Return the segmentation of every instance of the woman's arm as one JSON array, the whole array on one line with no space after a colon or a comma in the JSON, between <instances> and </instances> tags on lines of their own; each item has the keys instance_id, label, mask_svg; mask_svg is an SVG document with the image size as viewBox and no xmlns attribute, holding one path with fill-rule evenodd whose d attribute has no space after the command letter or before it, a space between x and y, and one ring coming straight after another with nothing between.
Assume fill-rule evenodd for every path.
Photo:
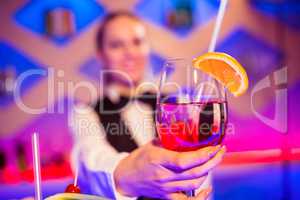
<instances>
[{"instance_id":1,"label":"woman's arm","mask_svg":"<svg viewBox=\"0 0 300 200\"><path fill-rule=\"evenodd\" d=\"M79 182L84 192L85 192L113 199L136 199L134 198L128 198L117 192L112 174L120 160L121 160L129 154L127 153L118 153L106 140L106 136L105 131L99 122L99 118L92 108L80 104L73 109L70 118L70 125L72 129L74 141L72 156L73 168L78 167L79 173Z\"/></svg>"},{"instance_id":2,"label":"woman's arm","mask_svg":"<svg viewBox=\"0 0 300 200\"><path fill-rule=\"evenodd\" d=\"M196 190L202 185L210 171L220 163L227 148L218 146L212 147L208 147L193 151L185 152L175 152L162 148L155 140L140 147L121 160L114 173L114 177L117 189L122 194L128 196L144 196L162 199L195 199L193 198L188 198L180 192L185 191ZM198 196L196 199L207 199ZM206 193L200 192L202 195Z\"/></svg>"},{"instance_id":3,"label":"woman's arm","mask_svg":"<svg viewBox=\"0 0 300 200\"><path fill-rule=\"evenodd\" d=\"M187 198L183 194L177 192L195 189L202 185L209 171L217 165L222 159L225 149L218 147L209 147L194 151L181 153L167 150L161 147L153 141L140 147L129 154L116 152L107 142L105 138L105 132L99 124L99 120L96 114L91 108L77 109L73 113L73 120L72 125L75 141L73 152L74 163L79 163L79 181L84 187L89 189L88 193L94 194L114 199L127 199L131 196L134 200L138 196L156 197L166 199L183 199ZM209 190L202 190L195 199L206 199Z\"/></svg>"}]
</instances>

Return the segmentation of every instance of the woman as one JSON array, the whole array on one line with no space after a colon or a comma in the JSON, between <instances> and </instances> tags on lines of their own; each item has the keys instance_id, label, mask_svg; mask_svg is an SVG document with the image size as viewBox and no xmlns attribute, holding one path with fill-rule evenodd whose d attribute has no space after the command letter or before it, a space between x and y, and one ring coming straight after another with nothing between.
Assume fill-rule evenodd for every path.
<instances>
[{"instance_id":1,"label":"woman","mask_svg":"<svg viewBox=\"0 0 300 200\"><path fill-rule=\"evenodd\" d=\"M99 57L105 68L105 82L103 94L93 108L80 106L74 110L74 130L75 142L73 154L79 164L79 184L82 190L87 193L96 194L113 199L135 199L139 197L146 197L164 199L188 199L186 195L181 192L196 189L202 186L209 171L221 161L225 151L225 147L209 147L194 151L179 153L162 148L155 138L155 131L153 117L156 102L154 93L143 93L137 90L138 86L142 83L144 76L150 49L146 36L145 28L139 19L133 15L126 12L118 12L107 15L97 33L97 48ZM194 199L206 199L209 195L211 188L203 188Z\"/></svg>"}]
</instances>

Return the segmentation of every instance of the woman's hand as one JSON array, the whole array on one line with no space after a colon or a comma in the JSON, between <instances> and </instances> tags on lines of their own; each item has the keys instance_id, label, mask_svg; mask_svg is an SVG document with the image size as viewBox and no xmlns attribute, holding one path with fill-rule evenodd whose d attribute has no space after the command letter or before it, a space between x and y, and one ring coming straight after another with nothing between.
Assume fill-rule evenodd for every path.
<instances>
[{"instance_id":1,"label":"woman's hand","mask_svg":"<svg viewBox=\"0 0 300 200\"><path fill-rule=\"evenodd\" d=\"M193 151L185 152L176 152L165 149L158 145L156 141L153 141L137 149L120 161L114 172L114 178L117 191L123 195L132 197L143 196L166 199L183 199L188 198L180 192L194 190L200 187L210 170L220 163L226 150L225 147L216 146L214 147L208 147ZM205 190L200 192L196 199L205 199L208 194L207 190Z\"/></svg>"},{"instance_id":2,"label":"woman's hand","mask_svg":"<svg viewBox=\"0 0 300 200\"><path fill-rule=\"evenodd\" d=\"M169 195L168 199L181 200L207 200L207 199L209 196L212 190L210 186L209 188L203 190L198 194L194 197L187 197L185 194L181 193L174 193L170 195Z\"/></svg>"}]
</instances>

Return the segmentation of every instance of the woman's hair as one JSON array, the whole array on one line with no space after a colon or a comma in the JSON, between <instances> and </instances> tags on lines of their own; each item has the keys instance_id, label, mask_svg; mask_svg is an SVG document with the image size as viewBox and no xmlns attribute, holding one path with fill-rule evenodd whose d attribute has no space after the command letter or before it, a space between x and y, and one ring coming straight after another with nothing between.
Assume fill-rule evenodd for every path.
<instances>
[{"instance_id":1,"label":"woman's hair","mask_svg":"<svg viewBox=\"0 0 300 200\"><path fill-rule=\"evenodd\" d=\"M98 29L96 37L96 46L98 53L100 50L101 52L103 48L104 38L105 30L107 26L109 23L110 22L115 19L122 16L125 16L135 20L140 21L140 20L137 16L132 13L128 11L114 11L116 12L112 12L106 15L102 21L101 24Z\"/></svg>"}]
</instances>

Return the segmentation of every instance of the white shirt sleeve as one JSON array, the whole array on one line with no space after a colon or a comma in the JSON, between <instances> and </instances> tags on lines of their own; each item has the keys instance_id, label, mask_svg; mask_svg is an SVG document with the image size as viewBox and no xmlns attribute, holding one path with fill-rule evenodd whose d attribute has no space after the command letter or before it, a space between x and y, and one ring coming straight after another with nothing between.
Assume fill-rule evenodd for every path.
<instances>
[{"instance_id":1,"label":"white shirt sleeve","mask_svg":"<svg viewBox=\"0 0 300 200\"><path fill-rule=\"evenodd\" d=\"M129 154L127 153L119 153L106 141L106 132L99 122L99 118L93 109L87 106L79 105L72 110L69 123L73 133L74 143L71 157L74 171L78 168L78 181L80 185L83 185L83 191L96 195L112 199L125 200L136 199L136 197L127 197L122 195L116 190L113 175L113 173L120 160L121 160Z\"/></svg>"}]
</instances>

